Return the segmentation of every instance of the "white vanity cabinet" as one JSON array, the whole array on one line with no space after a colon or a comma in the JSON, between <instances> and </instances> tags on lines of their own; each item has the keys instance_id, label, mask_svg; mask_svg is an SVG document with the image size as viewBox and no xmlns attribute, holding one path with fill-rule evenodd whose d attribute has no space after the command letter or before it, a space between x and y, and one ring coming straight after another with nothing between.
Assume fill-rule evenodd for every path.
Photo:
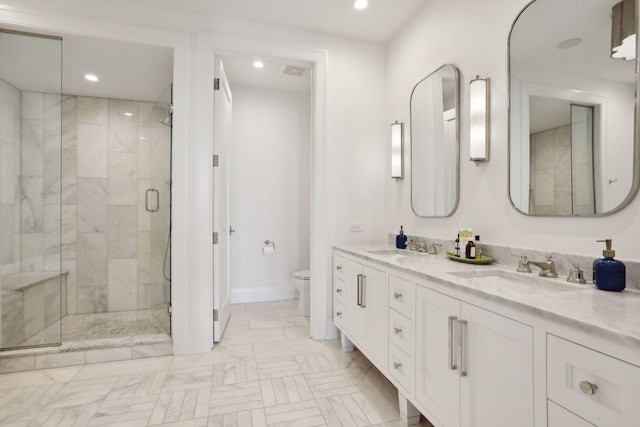
<instances>
[{"instance_id":1,"label":"white vanity cabinet","mask_svg":"<svg viewBox=\"0 0 640 427\"><path fill-rule=\"evenodd\" d=\"M334 321L344 335L354 344L373 362L384 371L387 365L388 350L387 339L387 276L384 271L346 257L334 256Z\"/></svg>"},{"instance_id":2,"label":"white vanity cabinet","mask_svg":"<svg viewBox=\"0 0 640 427\"><path fill-rule=\"evenodd\" d=\"M533 426L533 332L531 327L418 285L416 290L415 363L416 380L415 389L416 405L434 425L447 427L468 426L501 426L516 427Z\"/></svg>"}]
</instances>

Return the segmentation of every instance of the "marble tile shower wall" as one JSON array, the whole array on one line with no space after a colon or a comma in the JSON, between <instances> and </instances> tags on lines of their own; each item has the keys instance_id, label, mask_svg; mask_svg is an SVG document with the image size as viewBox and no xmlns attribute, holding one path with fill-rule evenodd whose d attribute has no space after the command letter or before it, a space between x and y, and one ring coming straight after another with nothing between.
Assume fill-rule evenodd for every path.
<instances>
[{"instance_id":1,"label":"marble tile shower wall","mask_svg":"<svg viewBox=\"0 0 640 427\"><path fill-rule=\"evenodd\" d=\"M169 177L169 141L158 127L152 124L153 103L87 97L65 96L62 102L62 267L69 272L67 289L69 313L91 313L149 308L164 299L164 294L153 290L151 263L151 254L161 251L166 241L153 237L157 235L166 236L169 222L168 208L152 214L145 210L145 190L154 187L161 191L161 199L168 199L169 187L164 183ZM165 221L152 220L151 215L162 215ZM160 229L152 230L152 224Z\"/></svg>"},{"instance_id":2,"label":"marble tile shower wall","mask_svg":"<svg viewBox=\"0 0 640 427\"><path fill-rule=\"evenodd\" d=\"M571 129L568 125L533 134L531 138L531 184L530 205L532 214L545 215L569 215L573 213L572 207L571 156Z\"/></svg>"},{"instance_id":3,"label":"marble tile shower wall","mask_svg":"<svg viewBox=\"0 0 640 427\"><path fill-rule=\"evenodd\" d=\"M18 89L3 80L0 80L0 243L0 275L6 275L20 271L20 195L19 191L20 167L20 109L20 93Z\"/></svg>"}]
</instances>

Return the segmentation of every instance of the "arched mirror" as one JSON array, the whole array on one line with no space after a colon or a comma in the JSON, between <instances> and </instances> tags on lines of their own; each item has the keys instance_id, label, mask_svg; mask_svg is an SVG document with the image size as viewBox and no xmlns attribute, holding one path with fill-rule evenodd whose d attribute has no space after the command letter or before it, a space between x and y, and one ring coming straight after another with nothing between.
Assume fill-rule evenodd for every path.
<instances>
[{"instance_id":1,"label":"arched mirror","mask_svg":"<svg viewBox=\"0 0 640 427\"><path fill-rule=\"evenodd\" d=\"M410 101L411 115L411 196L412 208L416 215L423 217L444 217L452 215L458 205L459 189L459 83L458 70L453 65L444 65L416 84L412 92Z\"/></svg>"},{"instance_id":2,"label":"arched mirror","mask_svg":"<svg viewBox=\"0 0 640 427\"><path fill-rule=\"evenodd\" d=\"M597 216L610 214L626 206L638 190L638 140L635 128L636 115L635 0L536 0L527 5L514 22L509 39L510 100L509 188L512 205L522 213L539 216ZM621 28L634 36L626 40L634 43L628 58L617 58L611 47L619 42Z\"/></svg>"}]
</instances>

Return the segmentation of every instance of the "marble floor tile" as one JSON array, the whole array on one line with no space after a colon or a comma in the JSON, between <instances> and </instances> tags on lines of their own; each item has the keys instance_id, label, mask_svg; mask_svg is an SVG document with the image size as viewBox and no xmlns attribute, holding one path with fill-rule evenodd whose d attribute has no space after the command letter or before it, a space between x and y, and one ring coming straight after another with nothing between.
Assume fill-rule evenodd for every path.
<instances>
[{"instance_id":1,"label":"marble floor tile","mask_svg":"<svg viewBox=\"0 0 640 427\"><path fill-rule=\"evenodd\" d=\"M76 426L162 426L185 427L223 426L258 427L321 426L372 426L401 427L396 390L360 352L343 353L339 341L318 342L308 338L308 319L298 315L295 301L242 304L233 307L228 329L212 351L205 354L182 356L164 356L99 363L88 365L0 375L0 426ZM433 427L424 421L420 426Z\"/></svg>"}]
</instances>

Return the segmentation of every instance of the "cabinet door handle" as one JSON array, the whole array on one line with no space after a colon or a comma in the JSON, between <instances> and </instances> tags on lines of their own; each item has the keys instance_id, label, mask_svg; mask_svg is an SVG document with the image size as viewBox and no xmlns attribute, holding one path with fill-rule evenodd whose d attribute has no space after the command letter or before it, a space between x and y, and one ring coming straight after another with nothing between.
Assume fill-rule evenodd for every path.
<instances>
[{"instance_id":1,"label":"cabinet door handle","mask_svg":"<svg viewBox=\"0 0 640 427\"><path fill-rule=\"evenodd\" d=\"M342 289L338 288L337 287L336 292L337 294L341 294L342 293Z\"/></svg>"},{"instance_id":2,"label":"cabinet door handle","mask_svg":"<svg viewBox=\"0 0 640 427\"><path fill-rule=\"evenodd\" d=\"M337 271L341 271L343 267L341 265L337 265L336 268Z\"/></svg>"},{"instance_id":3,"label":"cabinet door handle","mask_svg":"<svg viewBox=\"0 0 640 427\"><path fill-rule=\"evenodd\" d=\"M394 299L398 300L399 299L403 296L401 295L403 294L396 292L394 294Z\"/></svg>"},{"instance_id":4,"label":"cabinet door handle","mask_svg":"<svg viewBox=\"0 0 640 427\"><path fill-rule=\"evenodd\" d=\"M357 277L357 293L356 291L357 305L360 306L361 306L361 295L362 279L363 275L362 274L358 274Z\"/></svg>"},{"instance_id":5,"label":"cabinet door handle","mask_svg":"<svg viewBox=\"0 0 640 427\"><path fill-rule=\"evenodd\" d=\"M455 316L449 316L448 321L448 361L450 370L455 370L458 368L455 364L455 357L453 341L454 341L454 323L458 318Z\"/></svg>"},{"instance_id":6,"label":"cabinet door handle","mask_svg":"<svg viewBox=\"0 0 640 427\"><path fill-rule=\"evenodd\" d=\"M597 385L588 381L580 381L579 386L580 390L585 394L589 395L593 395L595 394L598 387Z\"/></svg>"},{"instance_id":7,"label":"cabinet door handle","mask_svg":"<svg viewBox=\"0 0 640 427\"><path fill-rule=\"evenodd\" d=\"M465 337L466 331L467 321L462 319L457 320L459 328L458 333L458 364L460 367L459 376L463 377L467 376L465 365Z\"/></svg>"},{"instance_id":8,"label":"cabinet door handle","mask_svg":"<svg viewBox=\"0 0 640 427\"><path fill-rule=\"evenodd\" d=\"M360 290L361 294L360 301L360 305L362 308L366 308L366 274L365 276L363 273L361 282L362 284Z\"/></svg>"},{"instance_id":9,"label":"cabinet door handle","mask_svg":"<svg viewBox=\"0 0 640 427\"><path fill-rule=\"evenodd\" d=\"M394 369L398 370L402 365L402 364L398 362L394 362L393 365Z\"/></svg>"},{"instance_id":10,"label":"cabinet door handle","mask_svg":"<svg viewBox=\"0 0 640 427\"><path fill-rule=\"evenodd\" d=\"M402 331L402 329L400 328L395 327L393 330L394 334L399 335Z\"/></svg>"},{"instance_id":11,"label":"cabinet door handle","mask_svg":"<svg viewBox=\"0 0 640 427\"><path fill-rule=\"evenodd\" d=\"M342 312L336 312L336 316L338 317L342 317Z\"/></svg>"}]
</instances>

